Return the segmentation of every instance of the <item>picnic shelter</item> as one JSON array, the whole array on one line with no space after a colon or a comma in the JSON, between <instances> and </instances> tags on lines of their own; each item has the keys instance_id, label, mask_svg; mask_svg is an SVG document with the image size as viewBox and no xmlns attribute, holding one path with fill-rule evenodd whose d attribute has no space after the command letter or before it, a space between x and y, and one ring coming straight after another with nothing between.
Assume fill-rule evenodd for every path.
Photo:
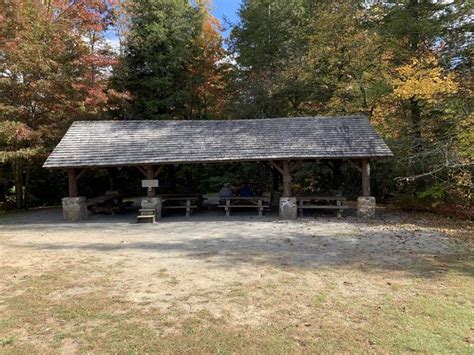
<instances>
[{"instance_id":1,"label":"picnic shelter","mask_svg":"<svg viewBox=\"0 0 474 355\"><path fill-rule=\"evenodd\" d=\"M359 210L371 213L375 205L375 199L371 197L370 182L370 161L393 156L392 152L365 116L343 116L339 117L301 117L239 120L164 120L150 121L140 120L118 121L75 121L44 164L44 168L66 170L69 178L69 196L63 199L63 208L76 209L80 215L75 214L70 220L84 217L83 199L78 194L78 184L86 169L134 167L142 173L145 180L152 181L158 178L163 167L169 165L245 162L265 162L283 176L283 192L280 203L280 216L295 218L296 202L291 190L292 174L304 161L325 160L341 160L353 166L361 173L360 197L357 202ZM145 198L151 203L157 202L156 187L150 187Z\"/></svg>"}]
</instances>

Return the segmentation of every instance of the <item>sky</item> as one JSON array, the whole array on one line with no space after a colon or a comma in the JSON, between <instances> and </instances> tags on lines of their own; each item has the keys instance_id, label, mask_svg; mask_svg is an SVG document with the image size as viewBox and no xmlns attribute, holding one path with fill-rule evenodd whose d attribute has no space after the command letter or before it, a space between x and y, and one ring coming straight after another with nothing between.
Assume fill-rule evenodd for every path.
<instances>
[{"instance_id":1,"label":"sky","mask_svg":"<svg viewBox=\"0 0 474 355\"><path fill-rule=\"evenodd\" d=\"M231 30L231 26L238 22L238 11L243 0L212 0L212 12L214 16L220 20L224 29L223 36L224 38L228 38ZM118 51L119 46L118 39L113 29L106 31L105 36L107 41L114 49Z\"/></svg>"},{"instance_id":2,"label":"sky","mask_svg":"<svg viewBox=\"0 0 474 355\"><path fill-rule=\"evenodd\" d=\"M241 4L241 0L213 0L213 12L212 10L214 16L221 20L222 24L224 27L225 31L223 35L226 39L230 33L229 23L226 23L226 19L232 24L236 24L238 21L238 16L237 12Z\"/></svg>"}]
</instances>

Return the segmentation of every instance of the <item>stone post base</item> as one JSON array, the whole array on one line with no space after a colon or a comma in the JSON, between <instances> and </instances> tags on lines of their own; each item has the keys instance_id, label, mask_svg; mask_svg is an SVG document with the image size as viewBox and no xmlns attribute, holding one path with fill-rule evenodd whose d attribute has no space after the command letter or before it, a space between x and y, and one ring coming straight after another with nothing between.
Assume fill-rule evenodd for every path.
<instances>
[{"instance_id":1,"label":"stone post base","mask_svg":"<svg viewBox=\"0 0 474 355\"><path fill-rule=\"evenodd\" d=\"M67 197L62 199L63 216L66 221L75 222L82 220L87 218L88 214L86 202L86 197L75 197L71 198Z\"/></svg>"},{"instance_id":2,"label":"stone post base","mask_svg":"<svg viewBox=\"0 0 474 355\"><path fill-rule=\"evenodd\" d=\"M155 209L156 211L156 219L157 219L161 218L162 212L162 201L161 197L143 197L141 200L141 208L146 209Z\"/></svg>"},{"instance_id":3,"label":"stone post base","mask_svg":"<svg viewBox=\"0 0 474 355\"><path fill-rule=\"evenodd\" d=\"M357 212L359 217L369 218L375 216L376 206L376 201L375 197L358 197L357 204Z\"/></svg>"},{"instance_id":4,"label":"stone post base","mask_svg":"<svg viewBox=\"0 0 474 355\"><path fill-rule=\"evenodd\" d=\"M297 217L297 201L295 197L281 197L280 200L279 209L279 213L280 219L287 220L295 220Z\"/></svg>"}]
</instances>

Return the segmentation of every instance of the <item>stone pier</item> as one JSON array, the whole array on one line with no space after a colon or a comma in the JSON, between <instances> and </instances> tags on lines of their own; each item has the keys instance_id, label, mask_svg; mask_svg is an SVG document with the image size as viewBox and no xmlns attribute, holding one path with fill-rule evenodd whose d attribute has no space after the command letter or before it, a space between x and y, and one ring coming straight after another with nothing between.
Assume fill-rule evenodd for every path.
<instances>
[{"instance_id":1,"label":"stone pier","mask_svg":"<svg viewBox=\"0 0 474 355\"><path fill-rule=\"evenodd\" d=\"M141 199L141 208L144 209L155 209L156 211L156 219L160 219L162 214L162 199L159 197L145 197Z\"/></svg>"},{"instance_id":2,"label":"stone pier","mask_svg":"<svg viewBox=\"0 0 474 355\"><path fill-rule=\"evenodd\" d=\"M83 220L87 218L88 214L86 202L86 197L67 197L62 199L63 216L66 221L75 222Z\"/></svg>"},{"instance_id":3,"label":"stone pier","mask_svg":"<svg viewBox=\"0 0 474 355\"><path fill-rule=\"evenodd\" d=\"M358 197L357 204L357 212L359 217L368 218L373 217L375 216L376 206L376 201L375 197L370 196L368 197Z\"/></svg>"},{"instance_id":4,"label":"stone pier","mask_svg":"<svg viewBox=\"0 0 474 355\"><path fill-rule=\"evenodd\" d=\"M287 220L293 220L297 219L297 201L295 197L282 197L281 199L280 197L279 213L280 219Z\"/></svg>"}]
</instances>

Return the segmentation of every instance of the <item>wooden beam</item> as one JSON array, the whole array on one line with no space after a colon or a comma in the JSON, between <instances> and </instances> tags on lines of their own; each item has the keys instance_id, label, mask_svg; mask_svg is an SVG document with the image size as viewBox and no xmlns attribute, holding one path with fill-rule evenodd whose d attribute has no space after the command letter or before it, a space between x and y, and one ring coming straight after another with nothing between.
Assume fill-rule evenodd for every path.
<instances>
[{"instance_id":1,"label":"wooden beam","mask_svg":"<svg viewBox=\"0 0 474 355\"><path fill-rule=\"evenodd\" d=\"M155 169L153 166L148 166L143 170L145 170L145 174L148 180L149 179L154 179Z\"/></svg>"},{"instance_id":2,"label":"wooden beam","mask_svg":"<svg viewBox=\"0 0 474 355\"><path fill-rule=\"evenodd\" d=\"M283 175L284 175L284 171L283 171L282 167L279 166L276 162L272 161L270 161L270 165L278 171Z\"/></svg>"},{"instance_id":3,"label":"wooden beam","mask_svg":"<svg viewBox=\"0 0 474 355\"><path fill-rule=\"evenodd\" d=\"M352 160L346 160L351 166L355 168L360 172L362 172L362 167L354 161Z\"/></svg>"},{"instance_id":4,"label":"wooden beam","mask_svg":"<svg viewBox=\"0 0 474 355\"><path fill-rule=\"evenodd\" d=\"M283 189L283 197L291 197L291 181L290 166L290 162L288 161L283 161Z\"/></svg>"},{"instance_id":5,"label":"wooden beam","mask_svg":"<svg viewBox=\"0 0 474 355\"><path fill-rule=\"evenodd\" d=\"M361 165L362 165L361 169L362 173L362 196L367 197L371 196L370 181L370 162L367 160L362 160Z\"/></svg>"},{"instance_id":6,"label":"wooden beam","mask_svg":"<svg viewBox=\"0 0 474 355\"><path fill-rule=\"evenodd\" d=\"M69 191L69 197L78 197L78 187L76 173L75 169L69 169L68 171Z\"/></svg>"},{"instance_id":7,"label":"wooden beam","mask_svg":"<svg viewBox=\"0 0 474 355\"><path fill-rule=\"evenodd\" d=\"M162 164L160 167L159 165L156 169L154 174L154 178L158 177L159 174L162 170L164 166Z\"/></svg>"},{"instance_id":8,"label":"wooden beam","mask_svg":"<svg viewBox=\"0 0 474 355\"><path fill-rule=\"evenodd\" d=\"M84 174L87 170L87 168L84 168L80 170L79 173L76 174L76 180L79 180Z\"/></svg>"},{"instance_id":9,"label":"wooden beam","mask_svg":"<svg viewBox=\"0 0 474 355\"><path fill-rule=\"evenodd\" d=\"M142 167L138 166L135 167L146 177L147 176L147 172Z\"/></svg>"}]
</instances>

